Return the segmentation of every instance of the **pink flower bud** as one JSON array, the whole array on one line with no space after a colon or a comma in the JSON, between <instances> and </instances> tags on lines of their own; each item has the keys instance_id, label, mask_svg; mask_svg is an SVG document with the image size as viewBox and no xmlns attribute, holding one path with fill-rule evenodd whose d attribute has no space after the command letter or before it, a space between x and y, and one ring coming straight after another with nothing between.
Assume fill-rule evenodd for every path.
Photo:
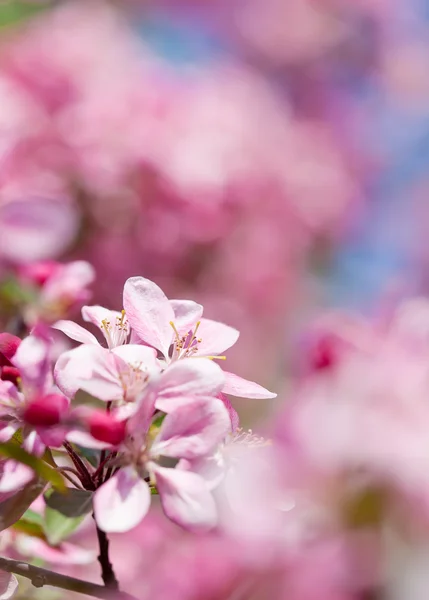
<instances>
[{"instance_id":1,"label":"pink flower bud","mask_svg":"<svg viewBox=\"0 0 429 600\"><path fill-rule=\"evenodd\" d=\"M310 363L310 368L315 371L326 370L333 367L337 361L339 348L339 341L337 337L331 334L326 334L317 340L313 348L311 348L309 357Z\"/></svg>"},{"instance_id":2,"label":"pink flower bud","mask_svg":"<svg viewBox=\"0 0 429 600\"><path fill-rule=\"evenodd\" d=\"M22 340L16 336L6 332L0 334L0 366L4 366L6 365L11 366L11 360L15 354Z\"/></svg>"},{"instance_id":3,"label":"pink flower bud","mask_svg":"<svg viewBox=\"0 0 429 600\"><path fill-rule=\"evenodd\" d=\"M37 398L29 403L25 409L23 414L23 418L26 423L33 426L41 426L47 427L57 425L61 420L62 416L67 409L68 403L67 399L63 396L59 394L48 394L48 395Z\"/></svg>"},{"instance_id":4,"label":"pink flower bud","mask_svg":"<svg viewBox=\"0 0 429 600\"><path fill-rule=\"evenodd\" d=\"M121 443L124 440L126 431L126 423L123 421L116 421L110 414L100 411L93 411L88 419L89 426L91 435L96 439L110 444L117 445Z\"/></svg>"},{"instance_id":5,"label":"pink flower bud","mask_svg":"<svg viewBox=\"0 0 429 600\"><path fill-rule=\"evenodd\" d=\"M20 270L20 274L21 278L35 285L42 287L50 277L56 273L61 266L59 262L46 260L35 263L22 266Z\"/></svg>"}]
</instances>

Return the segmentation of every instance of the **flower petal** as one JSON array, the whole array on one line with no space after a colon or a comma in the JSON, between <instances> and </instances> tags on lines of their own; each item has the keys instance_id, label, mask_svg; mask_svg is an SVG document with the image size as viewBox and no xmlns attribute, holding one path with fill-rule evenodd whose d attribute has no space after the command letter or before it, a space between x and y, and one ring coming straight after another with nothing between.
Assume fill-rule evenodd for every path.
<instances>
[{"instance_id":1,"label":"flower petal","mask_svg":"<svg viewBox=\"0 0 429 600\"><path fill-rule=\"evenodd\" d=\"M223 403L228 412L230 418L231 426L231 432L235 432L239 426L240 423L239 416L228 397L224 393L219 393L218 396ZM225 375L228 374L224 371Z\"/></svg>"},{"instance_id":2,"label":"flower petal","mask_svg":"<svg viewBox=\"0 0 429 600\"><path fill-rule=\"evenodd\" d=\"M128 531L138 525L145 515L146 515L150 505L151 496L149 488L146 482L141 479L132 467L127 467L122 469L114 476L105 483L95 492L93 500L95 517L98 526L105 532L123 532Z\"/></svg>"},{"instance_id":3,"label":"flower petal","mask_svg":"<svg viewBox=\"0 0 429 600\"><path fill-rule=\"evenodd\" d=\"M170 305L172 306L174 313L174 322L175 326L180 333L186 334L189 330L193 329L198 321L200 321L203 313L203 306L193 301L187 300L170 300Z\"/></svg>"},{"instance_id":4,"label":"flower petal","mask_svg":"<svg viewBox=\"0 0 429 600\"><path fill-rule=\"evenodd\" d=\"M165 514L174 522L190 530L207 530L216 525L217 515L215 502L204 480L196 474L188 471L176 469L160 467L151 463L150 465L155 475L157 487Z\"/></svg>"},{"instance_id":5,"label":"flower petal","mask_svg":"<svg viewBox=\"0 0 429 600\"><path fill-rule=\"evenodd\" d=\"M169 366L156 382L153 382L152 387L156 389L157 396L156 407L165 412L170 412L173 408L177 408L180 404L188 403L189 397L196 396L206 396L215 395L220 392L224 384L224 374L221 368L217 364L210 360L202 358L200 359L191 358L178 361Z\"/></svg>"},{"instance_id":6,"label":"flower petal","mask_svg":"<svg viewBox=\"0 0 429 600\"><path fill-rule=\"evenodd\" d=\"M0 253L9 260L20 263L27 263L52 258L62 253L74 239L78 226L79 216L75 206L64 197L54 198L46 196L33 196L2 203L0 207L0 227L1 231L0 248Z\"/></svg>"},{"instance_id":7,"label":"flower petal","mask_svg":"<svg viewBox=\"0 0 429 600\"><path fill-rule=\"evenodd\" d=\"M24 386L29 386L35 390L42 391L51 383L51 369L49 357L50 343L38 335L32 334L25 338L21 343L12 359L13 365L19 369Z\"/></svg>"},{"instance_id":8,"label":"flower petal","mask_svg":"<svg viewBox=\"0 0 429 600\"><path fill-rule=\"evenodd\" d=\"M81 310L82 317L84 321L92 323L100 329L102 325L102 321L105 319L110 320L114 319L118 316L120 316L120 313L116 311L112 311L99 305L94 305L90 306L83 306Z\"/></svg>"},{"instance_id":9,"label":"flower petal","mask_svg":"<svg viewBox=\"0 0 429 600\"><path fill-rule=\"evenodd\" d=\"M197 332L197 337L202 340L198 344L198 354L202 356L215 356L221 354L236 343L240 335L238 330L222 323L215 321L203 318Z\"/></svg>"},{"instance_id":10,"label":"flower petal","mask_svg":"<svg viewBox=\"0 0 429 600\"><path fill-rule=\"evenodd\" d=\"M222 393L245 398L256 399L270 399L274 398L278 395L271 392L254 382L250 381L228 372L224 372L226 380L223 388Z\"/></svg>"},{"instance_id":11,"label":"flower petal","mask_svg":"<svg viewBox=\"0 0 429 600\"><path fill-rule=\"evenodd\" d=\"M44 302L60 302L66 298L70 303L74 300L80 304L88 299L89 292L86 288L95 280L95 271L93 266L86 261L81 260L77 260L61 265L61 268L56 269L51 276L47 280L42 289L42 298Z\"/></svg>"},{"instance_id":12,"label":"flower petal","mask_svg":"<svg viewBox=\"0 0 429 600\"><path fill-rule=\"evenodd\" d=\"M3 467L0 477L0 492L8 492L15 491L21 488L31 481L34 477L34 471L28 466L13 460L6 460Z\"/></svg>"},{"instance_id":13,"label":"flower petal","mask_svg":"<svg viewBox=\"0 0 429 600\"><path fill-rule=\"evenodd\" d=\"M222 403L218 398L199 398L170 412L163 421L160 432L153 444L151 451L154 456L160 455L165 456L190 459L208 454L222 441L231 429L231 425L228 412Z\"/></svg>"},{"instance_id":14,"label":"flower petal","mask_svg":"<svg viewBox=\"0 0 429 600\"><path fill-rule=\"evenodd\" d=\"M70 338L76 341L86 344L99 344L99 343L95 336L79 325L69 320L60 320L52 325L53 328L58 330L62 332Z\"/></svg>"},{"instance_id":15,"label":"flower petal","mask_svg":"<svg viewBox=\"0 0 429 600\"><path fill-rule=\"evenodd\" d=\"M10 573L4 571L0 571L0 600L8 600L14 596L17 591L18 587L18 581L14 575Z\"/></svg>"},{"instance_id":16,"label":"flower petal","mask_svg":"<svg viewBox=\"0 0 429 600\"><path fill-rule=\"evenodd\" d=\"M97 450L100 449L107 449L112 448L112 445L107 443L96 440L88 433L84 431L73 430L66 433L66 439L71 442L85 448Z\"/></svg>"},{"instance_id":17,"label":"flower petal","mask_svg":"<svg viewBox=\"0 0 429 600\"><path fill-rule=\"evenodd\" d=\"M98 345L83 345L61 355L55 366L55 381L63 393L68 396L73 396L77 390L81 389L101 400L105 401L118 400L122 398L123 390L119 379L115 356L108 350Z\"/></svg>"},{"instance_id":18,"label":"flower petal","mask_svg":"<svg viewBox=\"0 0 429 600\"><path fill-rule=\"evenodd\" d=\"M35 556L53 565L86 565L96 560L97 553L93 550L90 550L68 542L62 542L54 547L48 544L47 542L40 538L25 535L17 536L15 543L15 547L21 555L33 558Z\"/></svg>"},{"instance_id":19,"label":"flower petal","mask_svg":"<svg viewBox=\"0 0 429 600\"><path fill-rule=\"evenodd\" d=\"M10 422L0 422L0 443L3 443L9 441L19 428L21 424L17 421Z\"/></svg>"},{"instance_id":20,"label":"flower petal","mask_svg":"<svg viewBox=\"0 0 429 600\"><path fill-rule=\"evenodd\" d=\"M85 358L87 351L88 345L84 345L61 354L56 363L54 369L54 379L56 384L59 388L67 397L72 398L78 390L80 386L80 382L76 379L76 372L81 377L89 377L91 372L91 365L87 362Z\"/></svg>"},{"instance_id":21,"label":"flower petal","mask_svg":"<svg viewBox=\"0 0 429 600\"><path fill-rule=\"evenodd\" d=\"M173 332L170 322L174 320L174 311L167 298L160 288L154 283L142 277L132 277L127 280L124 287L123 303L129 323L141 340L159 350L167 357L169 349L173 336Z\"/></svg>"},{"instance_id":22,"label":"flower petal","mask_svg":"<svg viewBox=\"0 0 429 600\"><path fill-rule=\"evenodd\" d=\"M190 471L197 474L202 477L210 490L214 489L221 483L225 476L227 469L222 453L214 453L214 454L190 460L184 459L180 460L176 468L181 470Z\"/></svg>"},{"instance_id":23,"label":"flower petal","mask_svg":"<svg viewBox=\"0 0 429 600\"><path fill-rule=\"evenodd\" d=\"M126 344L112 349L112 353L117 356L123 361L129 365L138 365L138 368L148 373L159 372L161 367L156 357L157 355L156 350L150 347L134 344Z\"/></svg>"}]
</instances>

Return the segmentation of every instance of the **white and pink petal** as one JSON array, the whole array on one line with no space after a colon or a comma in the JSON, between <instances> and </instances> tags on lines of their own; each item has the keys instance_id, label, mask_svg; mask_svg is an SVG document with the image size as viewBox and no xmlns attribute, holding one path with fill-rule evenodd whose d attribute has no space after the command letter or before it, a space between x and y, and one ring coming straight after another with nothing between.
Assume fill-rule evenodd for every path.
<instances>
[{"instance_id":1,"label":"white and pink petal","mask_svg":"<svg viewBox=\"0 0 429 600\"><path fill-rule=\"evenodd\" d=\"M0 493L6 493L16 491L23 487L34 478L34 471L28 466L11 459L5 461L2 466L2 469L0 475Z\"/></svg>"},{"instance_id":2,"label":"white and pink petal","mask_svg":"<svg viewBox=\"0 0 429 600\"><path fill-rule=\"evenodd\" d=\"M173 308L162 290L154 283L149 280L142 277L131 277L125 282L123 297L123 303L129 323L132 328L141 340L147 344L161 351L165 357L168 357L169 348L173 339L173 329L171 325L175 317Z\"/></svg>"},{"instance_id":3,"label":"white and pink petal","mask_svg":"<svg viewBox=\"0 0 429 600\"><path fill-rule=\"evenodd\" d=\"M203 306L191 300L170 300L170 305L172 306L174 313L174 324L178 332L182 335L184 335L195 328L197 322L201 320L203 312Z\"/></svg>"},{"instance_id":4,"label":"white and pink petal","mask_svg":"<svg viewBox=\"0 0 429 600\"><path fill-rule=\"evenodd\" d=\"M128 531L138 525L148 512L151 499L151 494L147 483L141 479L132 467L125 467L105 483L95 492L93 502L96 521L99 528L106 532L115 532L120 533Z\"/></svg>"},{"instance_id":5,"label":"white and pink petal","mask_svg":"<svg viewBox=\"0 0 429 600\"><path fill-rule=\"evenodd\" d=\"M203 356L216 356L220 355L235 344L239 337L239 331L234 328L219 322L203 318L200 323L197 333L197 338L202 341L198 341L198 355Z\"/></svg>"},{"instance_id":6,"label":"white and pink petal","mask_svg":"<svg viewBox=\"0 0 429 600\"><path fill-rule=\"evenodd\" d=\"M157 393L156 407L164 412L168 412L173 409L184 403L188 403L190 397L215 395L221 391L225 382L224 373L220 367L214 362L208 359L200 358L202 359L188 358L176 362L170 365L166 370L151 386Z\"/></svg>"},{"instance_id":7,"label":"white and pink petal","mask_svg":"<svg viewBox=\"0 0 429 600\"><path fill-rule=\"evenodd\" d=\"M239 397L254 399L273 399L278 395L271 392L253 381L247 380L229 372L224 372L225 378L225 383L222 390L222 394L227 394Z\"/></svg>"},{"instance_id":8,"label":"white and pink petal","mask_svg":"<svg viewBox=\"0 0 429 600\"><path fill-rule=\"evenodd\" d=\"M18 590L18 582L17 578L13 574L0 570L0 600L8 600L14 596Z\"/></svg>"},{"instance_id":9,"label":"white and pink petal","mask_svg":"<svg viewBox=\"0 0 429 600\"><path fill-rule=\"evenodd\" d=\"M209 454L220 444L231 430L230 420L227 410L218 398L197 398L192 400L186 405L180 407L167 414L163 421L160 431L152 446L151 451L154 456L161 455L171 457L191 459Z\"/></svg>"},{"instance_id":10,"label":"white and pink petal","mask_svg":"<svg viewBox=\"0 0 429 600\"><path fill-rule=\"evenodd\" d=\"M184 470L160 467L150 462L149 466L155 476L157 489L159 493L162 506L165 513L172 521L192 531L209 530L217 524L217 512L215 502L204 479L195 473Z\"/></svg>"},{"instance_id":11,"label":"white and pink petal","mask_svg":"<svg viewBox=\"0 0 429 600\"><path fill-rule=\"evenodd\" d=\"M84 344L97 344L99 343L95 336L79 325L69 320L59 320L51 326L60 331L69 337L69 338Z\"/></svg>"}]
</instances>

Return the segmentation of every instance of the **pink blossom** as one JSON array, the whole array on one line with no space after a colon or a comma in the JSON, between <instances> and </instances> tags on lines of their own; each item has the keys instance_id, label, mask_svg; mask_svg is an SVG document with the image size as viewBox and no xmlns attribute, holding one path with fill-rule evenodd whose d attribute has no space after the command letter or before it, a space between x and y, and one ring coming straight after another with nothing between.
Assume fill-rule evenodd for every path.
<instances>
[{"instance_id":1,"label":"pink blossom","mask_svg":"<svg viewBox=\"0 0 429 600\"><path fill-rule=\"evenodd\" d=\"M62 317L67 315L88 300L91 295L88 286L94 281L95 275L93 267L87 261L76 261L64 264L51 261L22 266L19 271L19 275L22 282L30 286L30 290L35 295L35 299L24 308L24 316L28 324L32 326L40 320L47 323L51 323Z\"/></svg>"},{"instance_id":2,"label":"pink blossom","mask_svg":"<svg viewBox=\"0 0 429 600\"><path fill-rule=\"evenodd\" d=\"M110 310L100 306L84 306L82 309L82 317L84 321L89 322L96 326L103 335L109 349L126 344L129 336L129 326L125 311L119 312ZM64 320L60 320L53 325L54 328L60 330L73 340L86 344L97 344L99 343L96 337L85 329L72 321Z\"/></svg>"},{"instance_id":3,"label":"pink blossom","mask_svg":"<svg viewBox=\"0 0 429 600\"><path fill-rule=\"evenodd\" d=\"M132 344L124 346L119 346L110 350L103 348L97 344L83 344L83 345L62 354L55 365L55 380L60 389L69 397L73 397L77 390L81 389L104 401L113 401L121 404L132 402L141 394L151 374L160 371L155 351L150 348Z\"/></svg>"},{"instance_id":4,"label":"pink blossom","mask_svg":"<svg viewBox=\"0 0 429 600\"><path fill-rule=\"evenodd\" d=\"M191 301L173 300L169 301L160 288L152 282L142 277L134 277L127 280L124 289L124 305L130 326L140 340L160 351L166 362L172 362L187 357L207 357L213 359L225 358L220 354L235 344L239 335L238 331L221 323L202 318L203 307ZM226 372L226 381L222 393L255 398L273 398L277 396L255 383Z\"/></svg>"},{"instance_id":5,"label":"pink blossom","mask_svg":"<svg viewBox=\"0 0 429 600\"><path fill-rule=\"evenodd\" d=\"M128 423L128 436L121 447L119 462L122 466L121 470L97 490L94 497L94 509L98 524L104 531L126 531L136 526L147 513L150 502L150 489L145 479L146 473L151 482L155 483L165 512L170 519L190 529L200 529L213 526L217 520L214 501L203 478L194 473L172 468L167 468L158 463L160 456L175 458L195 458L210 453L227 433L230 427L228 413L219 400L189 397L187 403L179 406L167 414L155 439L151 440L149 435L150 415L156 400L157 391L153 390L140 400L140 408Z\"/></svg>"},{"instance_id":6,"label":"pink blossom","mask_svg":"<svg viewBox=\"0 0 429 600\"><path fill-rule=\"evenodd\" d=\"M21 388L17 388L12 382L0 380L0 433L2 441L7 441L21 428L24 441L23 446L29 452L41 456L47 444L56 446L61 444L65 435L65 426L63 421L68 413L69 401L63 396L53 393L53 385L49 355L50 349L50 343L45 339L33 335L26 338L19 346L13 357L13 364L17 366L20 374ZM4 491L17 489L34 477L33 471L23 464L8 459L0 476L0 488Z\"/></svg>"}]
</instances>

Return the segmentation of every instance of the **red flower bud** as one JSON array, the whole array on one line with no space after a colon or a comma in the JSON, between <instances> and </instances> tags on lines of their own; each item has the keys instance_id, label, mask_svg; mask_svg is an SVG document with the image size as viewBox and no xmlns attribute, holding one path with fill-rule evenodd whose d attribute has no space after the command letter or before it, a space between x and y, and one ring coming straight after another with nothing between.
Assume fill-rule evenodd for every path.
<instances>
[{"instance_id":1,"label":"red flower bud","mask_svg":"<svg viewBox=\"0 0 429 600\"><path fill-rule=\"evenodd\" d=\"M0 379L4 380L5 381L9 381L16 385L17 385L20 374L19 370L15 367L6 365L2 367L0 367Z\"/></svg>"},{"instance_id":2,"label":"red flower bud","mask_svg":"<svg viewBox=\"0 0 429 600\"><path fill-rule=\"evenodd\" d=\"M88 419L89 429L91 434L95 439L114 445L118 445L124 440L126 432L126 423L123 421L118 421L110 414L100 411L93 411Z\"/></svg>"},{"instance_id":3,"label":"red flower bud","mask_svg":"<svg viewBox=\"0 0 429 600\"><path fill-rule=\"evenodd\" d=\"M48 394L48 395L40 397L30 402L25 409L23 414L23 418L27 424L34 426L42 426L47 427L56 425L60 423L62 416L67 409L68 405L67 399L63 396L59 394Z\"/></svg>"},{"instance_id":4,"label":"red flower bud","mask_svg":"<svg viewBox=\"0 0 429 600\"><path fill-rule=\"evenodd\" d=\"M22 340L16 336L6 332L4 333L0 333L0 366L4 366L6 365L11 366L11 360L15 354Z\"/></svg>"}]
</instances>

